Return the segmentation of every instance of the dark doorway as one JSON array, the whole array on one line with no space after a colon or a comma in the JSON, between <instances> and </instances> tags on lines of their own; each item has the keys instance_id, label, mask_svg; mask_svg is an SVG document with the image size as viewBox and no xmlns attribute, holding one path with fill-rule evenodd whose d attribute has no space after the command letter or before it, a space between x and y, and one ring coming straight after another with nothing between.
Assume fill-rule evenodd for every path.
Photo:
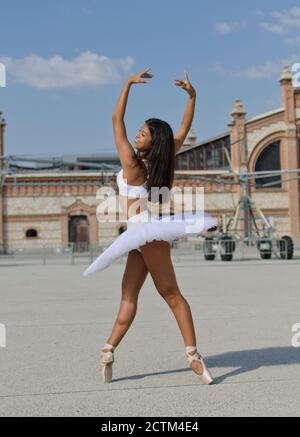
<instances>
[{"instance_id":1,"label":"dark doorway","mask_svg":"<svg viewBox=\"0 0 300 437\"><path fill-rule=\"evenodd\" d=\"M80 252L87 251L89 247L89 224L86 216L80 216L74 216L70 217L69 222L69 242L74 244L74 251Z\"/></svg>"}]
</instances>

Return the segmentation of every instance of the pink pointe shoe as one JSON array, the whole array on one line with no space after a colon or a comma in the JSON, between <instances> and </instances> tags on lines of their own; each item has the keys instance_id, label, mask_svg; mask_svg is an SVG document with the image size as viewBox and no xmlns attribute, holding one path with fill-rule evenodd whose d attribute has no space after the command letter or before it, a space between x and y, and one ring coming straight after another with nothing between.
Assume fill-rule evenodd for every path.
<instances>
[{"instance_id":1,"label":"pink pointe shoe","mask_svg":"<svg viewBox=\"0 0 300 437\"><path fill-rule=\"evenodd\" d=\"M112 365L114 361L114 356L113 352L115 348L115 347L110 344L105 344L105 345L102 350L100 356L100 367L102 379L104 383L108 383L112 381L112 376L113 372L112 369ZM109 351L104 352L104 350L106 350L109 349Z\"/></svg>"},{"instance_id":2,"label":"pink pointe shoe","mask_svg":"<svg viewBox=\"0 0 300 437\"><path fill-rule=\"evenodd\" d=\"M201 363L203 371L201 375L197 374L202 382L202 383L206 385L210 385L213 384L213 378L209 371L208 370L201 356L197 351L197 350L196 346L187 346L186 349L186 354L188 362L189 367L193 368L192 367L192 362L194 361L198 361ZM191 356L190 353L194 353Z\"/></svg>"}]
</instances>

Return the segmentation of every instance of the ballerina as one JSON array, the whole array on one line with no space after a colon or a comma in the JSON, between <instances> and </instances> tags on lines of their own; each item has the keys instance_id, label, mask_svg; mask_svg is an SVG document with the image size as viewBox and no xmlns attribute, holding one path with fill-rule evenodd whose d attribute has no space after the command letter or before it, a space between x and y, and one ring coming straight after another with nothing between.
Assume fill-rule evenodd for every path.
<instances>
[{"instance_id":1,"label":"ballerina","mask_svg":"<svg viewBox=\"0 0 300 437\"><path fill-rule=\"evenodd\" d=\"M183 80L175 80L175 85L179 86L188 93L188 100L180 129L174 136L171 126L165 121L155 118L151 118L145 121L136 134L134 143L137 153L128 140L124 122L124 118L129 92L132 85L149 83L144 79L153 77L148 68L129 77L125 82L112 117L115 141L122 167L117 177L120 203L126 216L127 228L84 272L84 276L103 270L121 256L127 253L127 260L122 282L122 295L119 311L110 336L100 354L101 373L104 382L112 382L112 365L114 361L114 352L131 325L136 314L139 293L149 272L157 290L173 312L182 335L188 364L204 384L213 384L213 379L197 349L195 332L191 310L189 305L179 288L171 258L171 241L190 233L199 234L216 226L218 221L203 211L175 214L174 209L166 214L162 212L165 200L170 201L170 193L174 179L175 156L183 144L192 124L196 101L196 91L190 82L187 71ZM167 189L168 195L161 202L160 189ZM152 214L153 210L149 207L149 203L159 207L158 215Z\"/></svg>"}]
</instances>

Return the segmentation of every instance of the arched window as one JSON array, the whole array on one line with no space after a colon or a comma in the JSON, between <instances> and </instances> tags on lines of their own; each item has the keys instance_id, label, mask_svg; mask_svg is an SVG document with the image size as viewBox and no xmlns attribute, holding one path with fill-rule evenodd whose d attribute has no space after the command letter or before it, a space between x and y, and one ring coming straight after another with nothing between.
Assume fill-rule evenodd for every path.
<instances>
[{"instance_id":1,"label":"arched window","mask_svg":"<svg viewBox=\"0 0 300 437\"><path fill-rule=\"evenodd\" d=\"M280 153L280 139L268 145L262 152L259 156L256 162L255 168L255 172L281 170ZM255 188L281 188L282 184L281 175L276 175L274 176L266 177L262 177L256 178L255 183Z\"/></svg>"},{"instance_id":2,"label":"arched window","mask_svg":"<svg viewBox=\"0 0 300 437\"><path fill-rule=\"evenodd\" d=\"M35 229L28 229L26 232L26 238L37 238L38 234L37 230Z\"/></svg>"}]
</instances>

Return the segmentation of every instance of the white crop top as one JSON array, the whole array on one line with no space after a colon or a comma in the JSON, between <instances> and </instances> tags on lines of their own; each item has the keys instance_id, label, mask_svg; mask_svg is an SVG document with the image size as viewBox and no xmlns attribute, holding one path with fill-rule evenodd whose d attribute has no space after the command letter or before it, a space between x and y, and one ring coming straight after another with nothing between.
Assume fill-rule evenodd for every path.
<instances>
[{"instance_id":1,"label":"white crop top","mask_svg":"<svg viewBox=\"0 0 300 437\"><path fill-rule=\"evenodd\" d=\"M137 197L141 198L148 197L148 192L146 188L146 181L144 184L140 185L131 185L126 183L123 177L123 169L121 169L119 173L117 175L117 184L119 189L119 193L123 196L130 197Z\"/></svg>"}]
</instances>

